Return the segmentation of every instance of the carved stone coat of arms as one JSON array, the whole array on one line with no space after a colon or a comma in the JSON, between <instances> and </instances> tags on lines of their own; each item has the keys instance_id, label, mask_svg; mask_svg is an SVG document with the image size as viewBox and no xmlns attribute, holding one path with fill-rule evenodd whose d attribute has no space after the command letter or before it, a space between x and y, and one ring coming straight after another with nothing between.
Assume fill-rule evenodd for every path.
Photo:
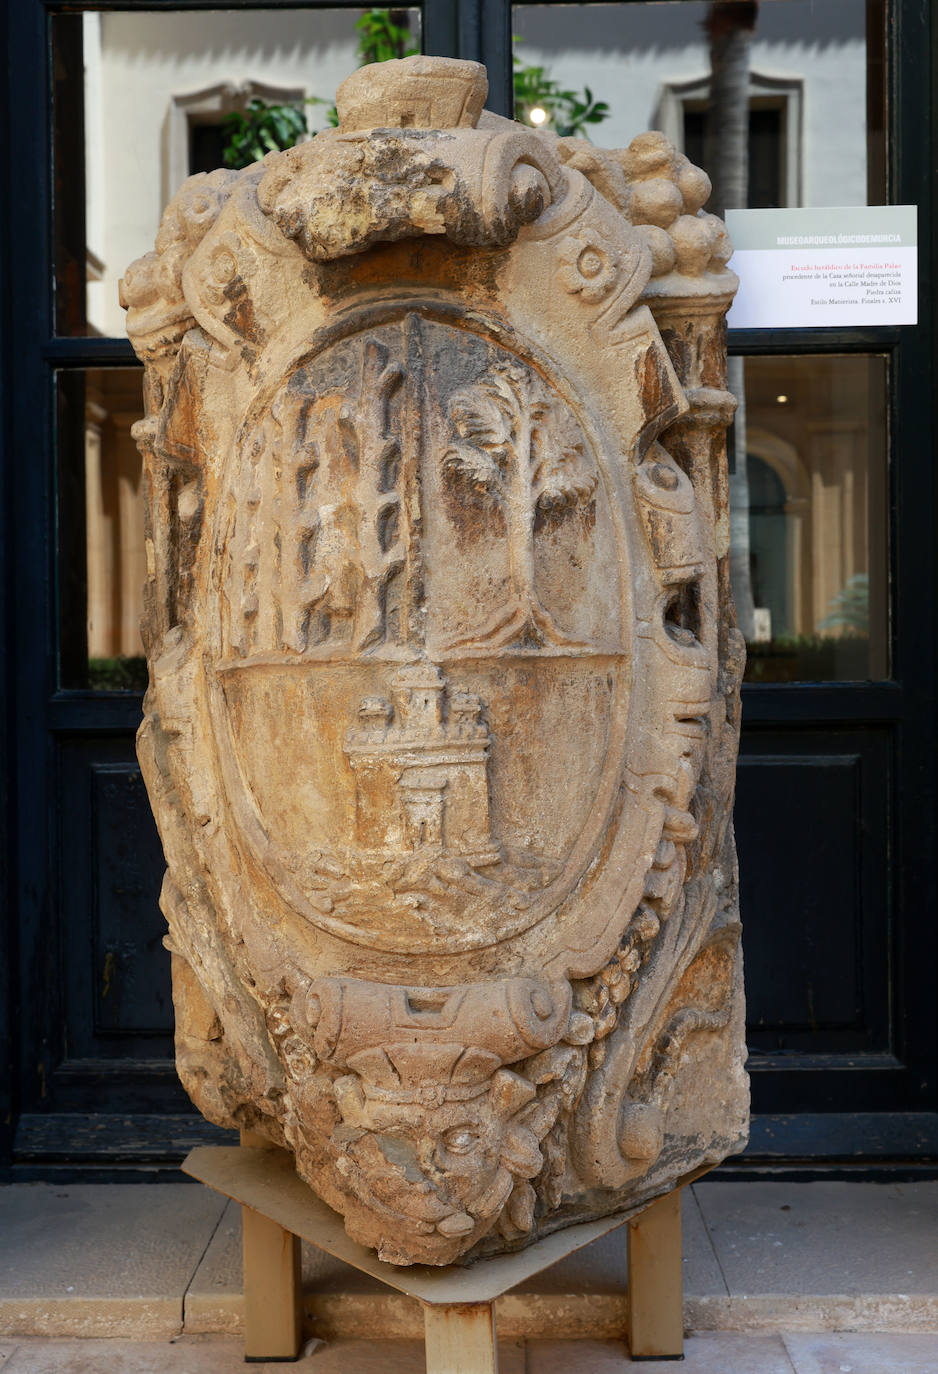
<instances>
[{"instance_id":1,"label":"carved stone coat of arms","mask_svg":"<svg viewBox=\"0 0 938 1374\"><path fill-rule=\"evenodd\" d=\"M736 285L723 224L703 211L710 184L661 134L643 134L617 153L534 131L483 112L485 71L473 63L415 57L360 70L338 90L339 127L245 170L190 177L166 210L154 250L132 266L121 283L130 336L146 370L146 417L138 424L149 510L145 637L151 673L138 749L168 862L162 899L173 962L179 1072L195 1103L212 1122L251 1129L292 1150L300 1176L344 1218L349 1233L392 1262L442 1264L518 1246L575 1220L638 1207L696 1168L740 1148L747 1122L735 853L730 825L743 653L729 598L724 315Z\"/></svg>"}]
</instances>

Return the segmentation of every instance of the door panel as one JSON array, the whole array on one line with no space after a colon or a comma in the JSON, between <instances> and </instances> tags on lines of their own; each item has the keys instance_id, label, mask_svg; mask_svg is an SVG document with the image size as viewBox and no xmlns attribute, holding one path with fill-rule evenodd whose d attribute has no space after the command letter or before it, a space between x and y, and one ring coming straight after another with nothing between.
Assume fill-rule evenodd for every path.
<instances>
[{"instance_id":1,"label":"door panel","mask_svg":"<svg viewBox=\"0 0 938 1374\"><path fill-rule=\"evenodd\" d=\"M25 1104L35 1110L122 1112L189 1109L188 1101L176 1079L173 1063L173 1020L168 956L161 945L166 927L157 903L165 862L130 738L91 736L64 738L57 743L58 854L56 907L61 913L61 987L64 1034L58 1058L41 1093Z\"/></svg>"},{"instance_id":2,"label":"door panel","mask_svg":"<svg viewBox=\"0 0 938 1374\"><path fill-rule=\"evenodd\" d=\"M747 731L739 763L735 817L740 869L741 910L746 934L746 974L749 1038L755 1076L764 1057L786 1055L793 1070L800 1055L850 1056L891 1053L888 871L885 840L890 824L891 767L888 731L823 730ZM773 1110L799 1110L797 1102L771 1103ZM856 1110L864 1105L858 1080Z\"/></svg>"},{"instance_id":3,"label":"door panel","mask_svg":"<svg viewBox=\"0 0 938 1374\"><path fill-rule=\"evenodd\" d=\"M81 930L91 912L91 947L74 949L69 965L69 1044L74 1053L106 1054L146 1048L161 1056L171 1051L173 1016L169 970L161 947L166 928L157 903L165 863L139 767L123 743L83 741L63 747L63 791L77 798L84 792L89 803L84 813L76 808L60 849L69 879L62 896L66 931Z\"/></svg>"}]
</instances>

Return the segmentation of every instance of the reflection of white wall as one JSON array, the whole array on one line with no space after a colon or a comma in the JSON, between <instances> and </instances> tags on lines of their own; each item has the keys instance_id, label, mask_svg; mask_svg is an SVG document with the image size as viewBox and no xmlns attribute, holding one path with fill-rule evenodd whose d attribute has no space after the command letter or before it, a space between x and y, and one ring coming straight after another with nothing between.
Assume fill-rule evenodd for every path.
<instances>
[{"instance_id":1,"label":"reflection of white wall","mask_svg":"<svg viewBox=\"0 0 938 1374\"><path fill-rule=\"evenodd\" d=\"M703 3L651 5L516 6L516 29L525 39L515 49L525 62L545 65L563 87L581 90L585 86L611 106L611 118L589 130L594 142L604 146L623 147L638 133L652 127L664 88L708 77L708 52L702 28L709 6ZM864 0L826 0L822 7L809 0L768 0L759 7L756 32L751 51L751 67L763 77L803 82L802 204L809 205L853 205L866 203L866 65Z\"/></svg>"},{"instance_id":2,"label":"reflection of white wall","mask_svg":"<svg viewBox=\"0 0 938 1374\"><path fill-rule=\"evenodd\" d=\"M107 335L123 335L123 313L117 302L117 281L132 260L152 247L162 210L171 98L224 82L257 82L304 89L308 94L331 98L339 81L356 67L356 11L127 12L84 14L88 209L88 246L103 262L101 282L88 284L89 325ZM311 107L312 127L321 125L325 108Z\"/></svg>"},{"instance_id":3,"label":"reflection of white wall","mask_svg":"<svg viewBox=\"0 0 938 1374\"><path fill-rule=\"evenodd\" d=\"M258 98L269 104L295 104L304 100L308 94L305 86L272 85L251 80L241 83L223 82L186 94L173 93L168 117L164 127L163 191L161 199L165 202L190 173L190 132L192 124L221 122L232 112L244 110L252 98Z\"/></svg>"},{"instance_id":4,"label":"reflection of white wall","mask_svg":"<svg viewBox=\"0 0 938 1374\"><path fill-rule=\"evenodd\" d=\"M86 246L95 259L102 259L106 219L106 211L103 198L104 184L104 140L102 104L103 86L100 33L101 15L96 12L86 12L83 17L83 38L85 81L84 127L86 170Z\"/></svg>"},{"instance_id":5,"label":"reflection of white wall","mask_svg":"<svg viewBox=\"0 0 938 1374\"><path fill-rule=\"evenodd\" d=\"M123 334L123 314L117 303L117 281L128 263L152 246L169 183L170 112L173 100L221 83L255 82L300 89L331 99L338 82L356 66L355 10L85 13L84 17L89 250L103 262L102 280L89 282L89 319L93 328L110 335ZM612 106L612 118L590 130L597 144L623 147L637 133L651 127L665 88L705 77L709 66L701 25L709 5L693 0L689 3L516 6L514 24L525 40L516 50L527 62L542 63L564 87L580 90L586 86ZM763 76L803 82L801 177L804 205L845 205L866 203L865 0L765 0L759 9L751 66ZM324 112L312 107L311 121L321 124Z\"/></svg>"}]
</instances>

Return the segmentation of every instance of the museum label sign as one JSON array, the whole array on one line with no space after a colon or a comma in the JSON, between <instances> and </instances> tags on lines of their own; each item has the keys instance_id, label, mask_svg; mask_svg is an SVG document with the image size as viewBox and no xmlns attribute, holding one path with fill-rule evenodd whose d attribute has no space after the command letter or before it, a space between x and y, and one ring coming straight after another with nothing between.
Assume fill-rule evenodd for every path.
<instances>
[{"instance_id":1,"label":"museum label sign","mask_svg":"<svg viewBox=\"0 0 938 1374\"><path fill-rule=\"evenodd\" d=\"M917 323L917 206L874 206L866 207L727 210L726 224L735 248L732 265L740 280L739 292L727 317L729 328L798 328L907 325Z\"/></svg>"}]
</instances>

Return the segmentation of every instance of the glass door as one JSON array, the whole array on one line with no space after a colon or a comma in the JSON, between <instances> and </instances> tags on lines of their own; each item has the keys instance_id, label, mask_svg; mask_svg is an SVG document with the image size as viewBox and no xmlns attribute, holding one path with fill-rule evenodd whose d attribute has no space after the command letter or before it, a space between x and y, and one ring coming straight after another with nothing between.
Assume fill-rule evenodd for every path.
<instances>
[{"instance_id":1,"label":"glass door","mask_svg":"<svg viewBox=\"0 0 938 1374\"><path fill-rule=\"evenodd\" d=\"M918 203L923 283L933 264L930 98L938 18L912 0L737 0L512 5L509 0L435 0L393 11L257 0L210 9L200 0L20 0L7 11L10 68L4 339L4 559L6 824L0 1031L13 1072L0 1084L0 1148L10 1177L151 1169L176 1158L202 1126L175 1080L164 924L157 903L163 861L133 751L146 675L137 625L145 556L132 425L140 412L139 371L124 334L116 282L131 260L152 245L163 209L181 179L214 166L239 135L264 137L251 114L275 108L287 126L324 124L336 83L359 63L365 36L487 63L491 110L613 148L656 126L712 173L715 207ZM749 653L736 819L742 879L755 1119L750 1158L770 1162L921 1159L938 1151L936 1096L934 805L935 538L932 303L924 290L916 328L730 333L734 389L743 403L732 435L733 581ZM733 140L721 142L714 108L735 111Z\"/></svg>"},{"instance_id":2,"label":"glass door","mask_svg":"<svg viewBox=\"0 0 938 1374\"><path fill-rule=\"evenodd\" d=\"M935 1112L934 1022L912 949L926 957L934 938L915 893L933 890L933 879L915 845L934 814L917 803L922 743L933 738L930 716L919 714L932 669L911 622L914 604L934 634L934 609L920 579L922 558L931 566L934 542L913 492L932 491L932 475L915 457L927 406L914 389L928 348L923 325L906 329L730 331L730 387L740 403L730 436L731 583L748 650L736 814L755 1120L750 1158L888 1156L902 1130L893 1114ZM763 0L762 4L664 1L610 5L517 4L512 10L517 116L565 137L587 135L603 146L623 147L643 128L661 129L712 177L710 209L918 203L927 175L912 154L909 42L916 20L907 7L875 0ZM907 1118L908 1149L918 1128ZM924 1045L932 1066L921 1072Z\"/></svg>"},{"instance_id":3,"label":"glass door","mask_svg":"<svg viewBox=\"0 0 938 1374\"><path fill-rule=\"evenodd\" d=\"M17 970L9 989L16 1061L6 1147L16 1177L51 1171L149 1170L213 1131L193 1110L174 1073L172 999L159 898L164 862L133 747L148 675L139 629L146 563L140 462L131 428L142 415L141 372L125 335L118 281L131 262L152 248L168 201L186 176L201 174L210 197L221 166L242 166L331 122L335 86L366 59L417 52L430 35L437 51L452 51L453 18L441 4L366 10L356 5L184 4L49 4L28 0L10 14L12 50L20 54L11 106L23 191L15 199L13 239L16 245L13 451L36 456L9 469L16 555L9 589L15 662L10 678L10 717L16 779L9 845L15 861Z\"/></svg>"}]
</instances>

